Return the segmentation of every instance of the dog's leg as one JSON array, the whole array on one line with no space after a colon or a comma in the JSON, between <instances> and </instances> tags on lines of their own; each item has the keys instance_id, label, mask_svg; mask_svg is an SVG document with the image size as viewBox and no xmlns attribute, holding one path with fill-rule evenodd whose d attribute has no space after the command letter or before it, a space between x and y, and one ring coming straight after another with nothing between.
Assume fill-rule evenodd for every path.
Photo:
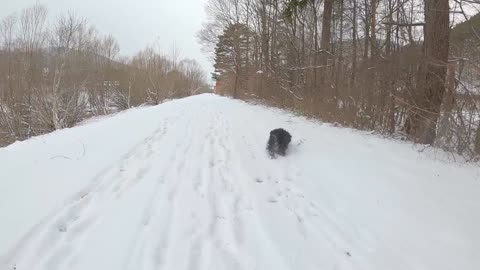
<instances>
[{"instance_id":1,"label":"dog's leg","mask_svg":"<svg viewBox=\"0 0 480 270\"><path fill-rule=\"evenodd\" d=\"M268 153L269 151L269 155L271 159L275 159L276 158L275 151L274 151L270 149L269 149Z\"/></svg>"}]
</instances>

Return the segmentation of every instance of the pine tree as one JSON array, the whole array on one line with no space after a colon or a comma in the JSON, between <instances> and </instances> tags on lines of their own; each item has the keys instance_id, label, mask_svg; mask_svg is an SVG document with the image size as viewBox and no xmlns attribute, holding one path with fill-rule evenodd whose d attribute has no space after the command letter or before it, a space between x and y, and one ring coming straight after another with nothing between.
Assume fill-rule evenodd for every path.
<instances>
[{"instance_id":1,"label":"pine tree","mask_svg":"<svg viewBox=\"0 0 480 270\"><path fill-rule=\"evenodd\" d=\"M233 97L236 98L239 85L239 83L247 66L248 60L248 40L250 37L250 31L245 24L231 24L225 28L223 34L219 36L219 39L215 49L215 61L214 66L215 70L212 76L214 80L218 81L226 79L235 76L235 82L233 88Z\"/></svg>"}]
</instances>

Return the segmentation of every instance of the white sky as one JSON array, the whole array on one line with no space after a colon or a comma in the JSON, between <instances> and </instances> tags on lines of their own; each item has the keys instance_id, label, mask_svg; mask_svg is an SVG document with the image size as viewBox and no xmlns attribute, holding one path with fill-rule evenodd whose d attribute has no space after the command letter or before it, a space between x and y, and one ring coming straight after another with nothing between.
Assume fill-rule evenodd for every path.
<instances>
[{"instance_id":1,"label":"white sky","mask_svg":"<svg viewBox=\"0 0 480 270\"><path fill-rule=\"evenodd\" d=\"M174 42L181 51L181 56L196 59L205 70L207 77L210 78L210 73L213 69L212 65L201 51L197 40L196 35L206 17L204 10L204 5L207 0L39 0L0 0L0 18L39 2L47 7L49 11L49 19L53 19L60 14L72 10L80 16L87 18L90 23L96 27L101 34L111 34L118 40L120 47L120 54L124 56L131 56L148 45L156 44L163 52L168 53Z\"/></svg>"}]
</instances>

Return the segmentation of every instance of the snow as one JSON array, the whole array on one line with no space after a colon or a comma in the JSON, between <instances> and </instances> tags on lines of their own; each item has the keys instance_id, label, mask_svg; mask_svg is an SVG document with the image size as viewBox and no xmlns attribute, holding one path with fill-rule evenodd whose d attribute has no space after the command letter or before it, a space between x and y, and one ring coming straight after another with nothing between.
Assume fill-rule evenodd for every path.
<instances>
[{"instance_id":1,"label":"snow","mask_svg":"<svg viewBox=\"0 0 480 270\"><path fill-rule=\"evenodd\" d=\"M90 270L121 269L435 269L480 269L480 186L478 165L447 162L426 152L420 153L408 143L384 139L361 132L315 122L278 110L205 94L145 108L132 109L114 116L11 145L0 150L0 269ZM282 126L292 133L293 139L288 155L274 160L268 158L265 147L269 130Z\"/></svg>"}]
</instances>

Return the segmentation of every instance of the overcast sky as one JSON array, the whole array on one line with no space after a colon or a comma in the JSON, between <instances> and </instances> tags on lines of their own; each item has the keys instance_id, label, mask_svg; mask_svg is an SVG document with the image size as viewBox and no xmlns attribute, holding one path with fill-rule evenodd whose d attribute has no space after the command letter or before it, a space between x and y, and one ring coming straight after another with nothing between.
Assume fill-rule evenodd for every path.
<instances>
[{"instance_id":1,"label":"overcast sky","mask_svg":"<svg viewBox=\"0 0 480 270\"><path fill-rule=\"evenodd\" d=\"M208 77L213 68L201 51L195 35L201 27L202 23L205 19L204 5L207 0L41 0L40 3L46 5L49 11L49 19L53 20L57 16L70 10L85 18L98 29L101 34L112 34L118 41L121 49L120 54L126 56L131 56L148 45L157 44L164 52L168 53L174 41L180 49L182 56L195 59L205 68ZM1 0L0 17L16 12L37 2L36 0Z\"/></svg>"}]
</instances>

